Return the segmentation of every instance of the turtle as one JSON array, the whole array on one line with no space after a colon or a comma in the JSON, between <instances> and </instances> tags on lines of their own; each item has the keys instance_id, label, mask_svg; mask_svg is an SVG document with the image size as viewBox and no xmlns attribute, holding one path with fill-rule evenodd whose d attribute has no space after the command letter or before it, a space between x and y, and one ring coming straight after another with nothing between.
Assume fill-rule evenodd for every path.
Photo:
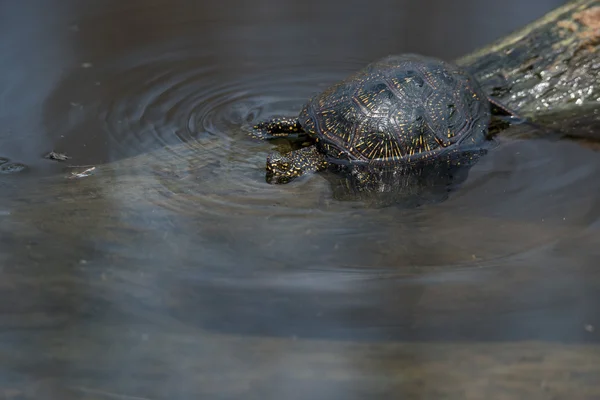
<instances>
[{"instance_id":1,"label":"turtle","mask_svg":"<svg viewBox=\"0 0 600 400\"><path fill-rule=\"evenodd\" d=\"M455 64L433 57L410 53L388 56L374 62L316 95L305 104L296 118L277 117L252 125L251 134L255 137L268 140L278 138L302 139L309 144L286 154L270 153L266 161L267 181L277 183L285 183L297 177L326 169L330 166L366 165L407 166L417 163L446 159L485 150L485 144L490 139L489 128L492 115L521 119L518 115L486 94L479 83L469 72Z\"/></svg>"}]
</instances>

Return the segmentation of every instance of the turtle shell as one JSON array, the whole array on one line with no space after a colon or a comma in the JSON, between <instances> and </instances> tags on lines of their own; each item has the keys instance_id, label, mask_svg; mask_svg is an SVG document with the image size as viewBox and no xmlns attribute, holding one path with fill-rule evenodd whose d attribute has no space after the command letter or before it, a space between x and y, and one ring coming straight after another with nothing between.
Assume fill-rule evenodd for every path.
<instances>
[{"instance_id":1,"label":"turtle shell","mask_svg":"<svg viewBox=\"0 0 600 400\"><path fill-rule=\"evenodd\" d=\"M320 150L333 159L362 161L407 162L423 160L481 145L486 140L490 118L490 104L475 78L457 66L434 58L409 54L387 57L373 63L311 99L302 109L299 119L304 130L315 139Z\"/></svg>"}]
</instances>

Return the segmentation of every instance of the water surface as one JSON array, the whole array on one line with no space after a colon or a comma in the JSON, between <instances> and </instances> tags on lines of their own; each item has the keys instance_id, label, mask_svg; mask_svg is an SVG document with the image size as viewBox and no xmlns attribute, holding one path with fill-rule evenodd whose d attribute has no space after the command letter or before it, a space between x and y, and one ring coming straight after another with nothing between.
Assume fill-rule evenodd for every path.
<instances>
[{"instance_id":1,"label":"water surface","mask_svg":"<svg viewBox=\"0 0 600 400\"><path fill-rule=\"evenodd\" d=\"M519 1L401 2L221 2L209 5L190 1L53 1L1 5L0 156L30 167L22 173L0 175L0 283L0 385L6 398L182 399L197 398L439 398L594 398L598 393L600 277L597 270L600 213L599 152L580 143L517 139L507 133L496 148L469 170L465 180L449 194L417 207L407 199L385 207L347 194L325 173L280 186L265 183L264 164L268 152L286 149L286 143L264 143L248 137L243 126L276 115L295 115L307 98L369 62L386 54L412 51L452 59L516 29L563 2L547 0L528 4ZM42 158L51 149L72 156L65 164ZM71 176L96 165L88 178Z\"/></svg>"}]
</instances>

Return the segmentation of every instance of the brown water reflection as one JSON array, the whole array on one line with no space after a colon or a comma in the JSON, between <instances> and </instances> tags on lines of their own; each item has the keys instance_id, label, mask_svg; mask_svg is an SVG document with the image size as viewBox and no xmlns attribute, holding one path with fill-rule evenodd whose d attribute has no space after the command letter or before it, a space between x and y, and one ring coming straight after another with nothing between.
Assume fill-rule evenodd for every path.
<instances>
[{"instance_id":1,"label":"brown water reflection","mask_svg":"<svg viewBox=\"0 0 600 400\"><path fill-rule=\"evenodd\" d=\"M594 398L598 396L600 278L597 267L600 220L598 152L577 143L506 139L469 171L468 179L446 200L421 207L372 207L364 202L339 199L327 176L314 176L282 187L264 182L264 159L274 145L250 140L241 127L248 122L278 114L293 115L310 95L369 61L388 53L415 51L451 59L509 32L563 2L556 1L362 2L295 2L89 1L53 1L0 4L0 123L0 156L31 166L21 175L0 175L0 296L0 394L7 398L107 399L272 398ZM41 157L50 149L68 153L74 165L103 164L87 179L66 179L73 170Z\"/></svg>"}]
</instances>

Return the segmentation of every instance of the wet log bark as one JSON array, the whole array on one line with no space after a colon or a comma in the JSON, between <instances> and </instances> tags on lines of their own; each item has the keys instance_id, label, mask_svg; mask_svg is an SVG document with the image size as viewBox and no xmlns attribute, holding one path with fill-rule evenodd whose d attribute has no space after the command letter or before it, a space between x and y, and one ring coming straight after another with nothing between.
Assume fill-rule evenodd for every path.
<instances>
[{"instance_id":1,"label":"wet log bark","mask_svg":"<svg viewBox=\"0 0 600 400\"><path fill-rule=\"evenodd\" d=\"M571 2L551 12L537 21L506 37L458 60L458 63L468 68L491 94L510 107L529 117L563 111L568 108L600 104L600 0L579 0Z\"/></svg>"}]
</instances>

